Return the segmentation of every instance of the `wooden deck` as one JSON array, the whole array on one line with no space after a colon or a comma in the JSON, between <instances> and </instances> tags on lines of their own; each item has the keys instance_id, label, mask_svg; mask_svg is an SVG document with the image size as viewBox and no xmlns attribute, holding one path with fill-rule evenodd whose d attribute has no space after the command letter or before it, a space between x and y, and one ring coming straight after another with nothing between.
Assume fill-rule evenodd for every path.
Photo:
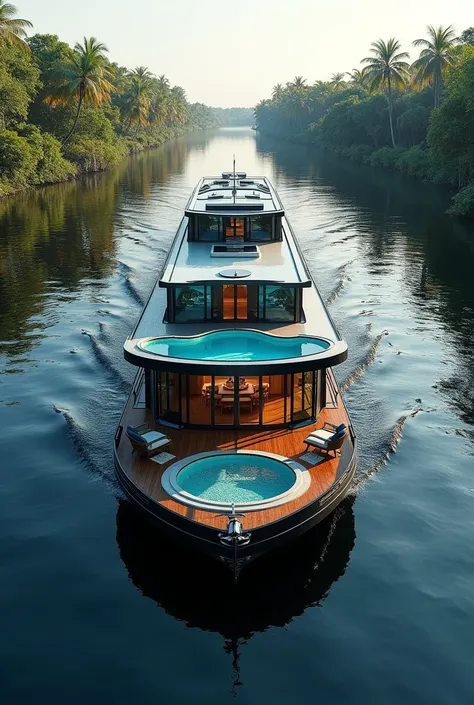
<instances>
[{"instance_id":1,"label":"wooden deck","mask_svg":"<svg viewBox=\"0 0 474 705\"><path fill-rule=\"evenodd\" d=\"M218 529L225 529L227 518L217 516L215 512L197 509L180 503L169 497L161 488L161 477L164 470L176 461L197 453L219 450L250 450L273 453L292 459L306 467L311 475L311 484L308 490L298 498L280 506L258 511L246 512L245 529L250 529L270 523L301 509L314 501L331 487L340 474L339 467L341 457L346 458L352 449L352 440L347 436L342 453L334 457L325 458L315 466L299 460L305 451L304 439L311 431L322 427L326 421L336 424L344 423L349 427L350 421L340 397L331 400L326 408L322 411L316 424L295 430L250 428L230 429L224 427L207 430L199 429L174 430L154 424L150 414L146 409L133 407L133 396L131 394L121 421L124 430L128 424L136 426L146 422L153 428L164 432L171 438L172 444L165 449L175 456L169 463L161 465L132 453L132 447L123 429L117 449L117 457L122 469L128 477L141 491L170 511L180 514L190 520ZM320 457L314 452L315 460Z\"/></svg>"}]
</instances>

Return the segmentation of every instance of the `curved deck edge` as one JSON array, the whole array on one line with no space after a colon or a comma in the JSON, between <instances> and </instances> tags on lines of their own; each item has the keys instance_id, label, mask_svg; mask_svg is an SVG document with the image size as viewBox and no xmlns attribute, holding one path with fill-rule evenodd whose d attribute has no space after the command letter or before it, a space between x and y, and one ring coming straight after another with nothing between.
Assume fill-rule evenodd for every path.
<instances>
[{"instance_id":1,"label":"curved deck edge","mask_svg":"<svg viewBox=\"0 0 474 705\"><path fill-rule=\"evenodd\" d=\"M239 558L248 560L280 546L309 530L321 521L337 507L349 492L356 468L357 460L357 439L354 437L352 451L345 468L339 472L335 482L317 499L293 513L251 530L251 542L238 550ZM140 490L130 479L121 466L117 453L117 447L114 445L114 462L117 478L127 498L144 511L148 518L197 548L225 562L231 557L231 550L222 545L218 539L218 530L191 520L167 509Z\"/></svg>"}]
</instances>

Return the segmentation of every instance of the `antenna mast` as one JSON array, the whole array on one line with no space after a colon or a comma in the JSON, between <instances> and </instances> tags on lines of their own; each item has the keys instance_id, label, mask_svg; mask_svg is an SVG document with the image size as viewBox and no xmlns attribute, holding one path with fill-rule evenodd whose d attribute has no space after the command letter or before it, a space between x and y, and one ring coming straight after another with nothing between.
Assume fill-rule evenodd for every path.
<instances>
[{"instance_id":1,"label":"antenna mast","mask_svg":"<svg viewBox=\"0 0 474 705\"><path fill-rule=\"evenodd\" d=\"M233 189L232 193L233 193L234 202L235 204L236 194L236 177L235 158L235 153L233 156Z\"/></svg>"}]
</instances>

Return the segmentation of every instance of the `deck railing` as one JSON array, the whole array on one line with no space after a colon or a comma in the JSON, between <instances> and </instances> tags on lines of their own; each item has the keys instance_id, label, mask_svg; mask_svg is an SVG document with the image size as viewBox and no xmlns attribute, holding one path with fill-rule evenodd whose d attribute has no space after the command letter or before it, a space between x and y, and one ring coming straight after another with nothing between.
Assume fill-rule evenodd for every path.
<instances>
[{"instance_id":1,"label":"deck railing","mask_svg":"<svg viewBox=\"0 0 474 705\"><path fill-rule=\"evenodd\" d=\"M139 396L140 392L143 382L145 371L141 367L135 378L132 389L133 397L133 405L135 405Z\"/></svg>"},{"instance_id":2,"label":"deck railing","mask_svg":"<svg viewBox=\"0 0 474 705\"><path fill-rule=\"evenodd\" d=\"M327 383L333 400L336 405L338 397L339 392L332 370L328 369L326 377L327 377Z\"/></svg>"},{"instance_id":3,"label":"deck railing","mask_svg":"<svg viewBox=\"0 0 474 705\"><path fill-rule=\"evenodd\" d=\"M326 376L327 380L327 385L334 402L337 404L341 403L345 410L348 418L350 419L350 416L348 412L343 398L339 391L332 369L328 368ZM352 443L355 445L356 441L356 434L353 427L351 420L349 426L349 432ZM341 399L338 401L338 397Z\"/></svg>"}]
</instances>

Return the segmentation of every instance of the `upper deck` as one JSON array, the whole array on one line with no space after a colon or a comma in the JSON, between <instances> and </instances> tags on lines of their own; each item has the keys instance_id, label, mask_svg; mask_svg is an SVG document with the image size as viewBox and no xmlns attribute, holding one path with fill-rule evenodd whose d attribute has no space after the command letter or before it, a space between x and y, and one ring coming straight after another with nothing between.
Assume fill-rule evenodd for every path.
<instances>
[{"instance_id":1,"label":"upper deck","mask_svg":"<svg viewBox=\"0 0 474 705\"><path fill-rule=\"evenodd\" d=\"M160 279L160 287L203 283L222 284L234 279L232 272L245 270L245 276L234 278L241 284L269 283L290 284L303 287L311 287L311 277L301 256L287 220L283 218L280 240L271 242L259 242L254 245L255 253L242 256L242 244L234 243L220 249L226 250L221 257L215 252L216 244L212 242L202 242L190 241L188 237L188 219L185 217L174 241Z\"/></svg>"},{"instance_id":2,"label":"upper deck","mask_svg":"<svg viewBox=\"0 0 474 705\"><path fill-rule=\"evenodd\" d=\"M240 215L260 213L265 214L284 214L284 208L277 194L270 181L264 176L248 176L243 172L225 172L220 176L203 177L198 183L191 196L185 209L185 215L200 214L221 214L225 212L231 214Z\"/></svg>"},{"instance_id":3,"label":"upper deck","mask_svg":"<svg viewBox=\"0 0 474 705\"><path fill-rule=\"evenodd\" d=\"M229 366L229 359L233 360L233 368L243 375L250 371L263 374L320 369L338 364L347 358L347 345L338 332L310 275L277 193L266 177L248 177L243 173L225 174L220 177L203 177L194 190L158 281L132 335L125 343L125 358L133 364L153 369L184 372L189 369L208 373ZM202 344L217 340L216 336L203 339L204 334L218 330L222 331L238 329L271 334L277 338L310 338L322 341L322 348L295 349L294 356L284 353L291 348L289 339L272 358L267 349L257 355L255 346L271 342L268 337L249 338L239 334L245 348L240 359L235 349L228 350L216 359ZM150 339L187 338L184 351L159 350L147 344ZM195 355L190 355L190 346L196 347Z\"/></svg>"}]
</instances>

